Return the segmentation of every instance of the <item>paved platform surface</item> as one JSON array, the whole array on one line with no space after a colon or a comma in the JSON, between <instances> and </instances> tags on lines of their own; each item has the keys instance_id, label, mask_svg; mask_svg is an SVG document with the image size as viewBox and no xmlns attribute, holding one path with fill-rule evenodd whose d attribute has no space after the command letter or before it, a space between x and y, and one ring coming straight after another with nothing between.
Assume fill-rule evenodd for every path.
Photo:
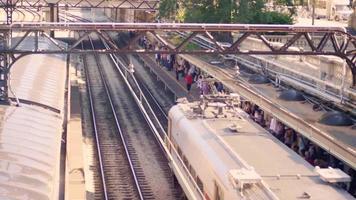
<instances>
[{"instance_id":1,"label":"paved platform surface","mask_svg":"<svg viewBox=\"0 0 356 200\"><path fill-rule=\"evenodd\" d=\"M71 82L70 91L70 116L68 120L67 141L67 156L66 179L66 199L71 200L81 200L86 199L86 194L85 179L83 143L82 122L81 114L82 112L82 108L80 94L80 90L78 82L78 78L75 71L74 67L72 62L70 69L70 78Z\"/></svg>"},{"instance_id":2,"label":"paved platform surface","mask_svg":"<svg viewBox=\"0 0 356 200\"><path fill-rule=\"evenodd\" d=\"M81 112L81 107L79 93L79 89L77 85L71 85L71 105L70 118L68 126L67 143L67 156L68 154L67 163L67 178L68 182L67 187L68 192L67 199L74 200L85 199L85 185L84 170L83 151L82 142L83 140L82 135Z\"/></svg>"},{"instance_id":3,"label":"paved platform surface","mask_svg":"<svg viewBox=\"0 0 356 200\"><path fill-rule=\"evenodd\" d=\"M190 100L195 100L199 99L199 90L196 86L196 84L193 84L190 93L186 88L186 84L184 78L185 77L180 77L178 81L176 78L175 70L169 71L165 68L157 64L155 60L152 55L147 55L141 54L143 55L139 55L139 56L145 64L145 65L150 67L150 68L159 79L164 82L164 83L168 89L172 91L175 95L175 98L187 97L189 101Z\"/></svg>"}]
</instances>

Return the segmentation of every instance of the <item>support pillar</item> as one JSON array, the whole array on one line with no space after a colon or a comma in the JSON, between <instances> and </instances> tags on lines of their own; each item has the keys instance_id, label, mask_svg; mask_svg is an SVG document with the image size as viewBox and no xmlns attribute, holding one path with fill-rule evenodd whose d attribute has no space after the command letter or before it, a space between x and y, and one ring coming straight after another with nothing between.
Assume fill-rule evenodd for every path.
<instances>
[{"instance_id":1,"label":"support pillar","mask_svg":"<svg viewBox=\"0 0 356 200\"><path fill-rule=\"evenodd\" d=\"M114 19L116 23L118 20L118 9L116 6L114 9L115 14L114 15Z\"/></svg>"},{"instance_id":2,"label":"support pillar","mask_svg":"<svg viewBox=\"0 0 356 200\"><path fill-rule=\"evenodd\" d=\"M49 12L50 18L50 22L55 22L55 4L51 3L48 4L50 10ZM50 37L54 38L55 36L54 30L51 30L50 33Z\"/></svg>"},{"instance_id":3,"label":"support pillar","mask_svg":"<svg viewBox=\"0 0 356 200\"><path fill-rule=\"evenodd\" d=\"M7 24L11 24L12 22L12 14L15 7L15 6L12 1L13 0L6 0L6 5L4 9L5 9L6 16L6 20Z\"/></svg>"},{"instance_id":4,"label":"support pillar","mask_svg":"<svg viewBox=\"0 0 356 200\"><path fill-rule=\"evenodd\" d=\"M8 103L8 77L9 69L10 57L8 54L2 53L0 55L0 103ZM0 48L3 49L8 49L8 47L10 44L10 32L8 31L4 32L1 32L0 35Z\"/></svg>"},{"instance_id":5,"label":"support pillar","mask_svg":"<svg viewBox=\"0 0 356 200\"><path fill-rule=\"evenodd\" d=\"M8 103L8 82L9 68L10 58L9 54L4 53L0 53L0 103ZM0 32L0 49L3 50L9 49L11 45L11 31L3 31L5 32ZM6 4L4 10L5 10L6 18L6 22L8 25L12 24L13 19L12 16L15 6L15 5L12 0L6 0Z\"/></svg>"},{"instance_id":6,"label":"support pillar","mask_svg":"<svg viewBox=\"0 0 356 200\"><path fill-rule=\"evenodd\" d=\"M59 6L60 5L56 4L56 21L59 22L60 22L59 10ZM68 9L67 7L66 9Z\"/></svg>"}]
</instances>

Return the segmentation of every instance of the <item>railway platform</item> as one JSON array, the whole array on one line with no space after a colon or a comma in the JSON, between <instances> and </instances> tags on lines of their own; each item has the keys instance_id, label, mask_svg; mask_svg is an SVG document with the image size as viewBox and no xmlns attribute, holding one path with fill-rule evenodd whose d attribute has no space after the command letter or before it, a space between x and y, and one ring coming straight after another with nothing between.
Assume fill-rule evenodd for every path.
<instances>
[{"instance_id":1,"label":"railway platform","mask_svg":"<svg viewBox=\"0 0 356 200\"><path fill-rule=\"evenodd\" d=\"M75 199L77 200L86 199L85 174L84 166L85 166L83 147L83 139L82 120L81 116L82 110L82 106L80 100L80 84L81 79L76 76L72 65L70 69L70 76L71 82L69 102L70 102L70 114L68 118L67 137L67 151L66 182L66 199Z\"/></svg>"},{"instance_id":2,"label":"railway platform","mask_svg":"<svg viewBox=\"0 0 356 200\"><path fill-rule=\"evenodd\" d=\"M176 78L175 72L174 70L170 71L167 70L163 67L156 63L155 59L150 55L141 54L136 57L137 58L145 65L143 66L149 67L152 72L157 76L157 79L162 81L165 86L165 89L169 89L173 94L174 92L174 98L176 99L184 97L187 97L188 100L198 100L199 98L199 92L197 88L198 87L192 86L190 93L186 88L186 84L183 76L178 81Z\"/></svg>"},{"instance_id":3,"label":"railway platform","mask_svg":"<svg viewBox=\"0 0 356 200\"><path fill-rule=\"evenodd\" d=\"M356 169L356 130L350 126L328 126L318 123L318 121L322 115L327 112L321 111L313 111L313 105L305 102L285 101L278 98L280 92L271 84L252 84L247 82L247 78L237 77L234 76L235 72L233 68L220 68L204 61L196 57L188 55L182 55L182 57L193 64L220 81L233 92L239 93L243 97L259 106L264 111L273 115L280 121L300 133L307 138L323 148L330 153L347 163L353 168Z\"/></svg>"}]
</instances>

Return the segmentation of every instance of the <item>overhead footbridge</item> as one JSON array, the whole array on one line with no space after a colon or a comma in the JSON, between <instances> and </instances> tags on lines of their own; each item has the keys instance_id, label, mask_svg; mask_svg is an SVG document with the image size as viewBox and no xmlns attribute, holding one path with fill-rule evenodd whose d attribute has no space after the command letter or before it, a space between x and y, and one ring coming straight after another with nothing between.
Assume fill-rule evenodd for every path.
<instances>
[{"instance_id":1,"label":"overhead footbridge","mask_svg":"<svg viewBox=\"0 0 356 200\"><path fill-rule=\"evenodd\" d=\"M288 25L258 25L236 24L191 24L159 23L40 23L36 22L34 23L14 23L0 27L0 31L4 34L11 32L16 32L23 36L14 45L5 45L0 49L0 53L13 55L34 54L57 54L80 53L88 53L91 51L102 53L164 53L189 54L221 54L252 55L326 55L339 57L345 61L352 73L354 86L356 83L356 38L347 33L346 29L339 27L292 26ZM65 48L58 45L56 50L38 49L38 40L35 39L33 48L29 50L18 48L18 44L30 35L37 36L48 31L71 31L84 33L71 47ZM110 44L111 49L106 49L81 50L76 48L88 35L93 33L97 34L99 38ZM203 35L210 39L215 46L215 49L187 49L184 47L198 35ZM188 37L172 48L160 35L160 34L176 31L183 31L189 33ZM131 31L134 35L123 49L118 47L111 40L107 32L114 32L118 33ZM159 50L151 49L143 49L135 45L138 40L149 33L153 35L163 48ZM240 36L229 46L222 45L214 36L216 32L223 32L236 33ZM269 33L275 33L291 35L290 39L277 46L266 39L265 35ZM264 48L256 49L252 47L249 49L241 48L242 44L250 37L254 37L261 42ZM300 38L305 38L309 46L301 50L293 46ZM315 35L323 38L320 40L313 40ZM326 48L328 44L331 44L332 48Z\"/></svg>"}]
</instances>

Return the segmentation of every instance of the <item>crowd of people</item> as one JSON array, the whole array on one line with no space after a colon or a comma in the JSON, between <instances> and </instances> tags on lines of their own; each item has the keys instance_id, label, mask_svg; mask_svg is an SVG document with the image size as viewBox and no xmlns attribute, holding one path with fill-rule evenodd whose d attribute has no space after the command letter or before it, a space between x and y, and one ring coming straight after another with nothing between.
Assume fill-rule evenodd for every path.
<instances>
[{"instance_id":1,"label":"crowd of people","mask_svg":"<svg viewBox=\"0 0 356 200\"><path fill-rule=\"evenodd\" d=\"M243 101L241 104L241 108L257 123L266 129L279 140L287 146L297 153L313 166L318 166L322 168L332 167L335 168L345 169L344 163L339 160L318 146L314 144L308 139L297 132L276 119L276 118L272 116L267 114L261 109L256 105L248 101ZM345 171L352 177L352 181L349 187L349 191L352 195L356 196L356 175L355 171L351 167Z\"/></svg>"},{"instance_id":2,"label":"crowd of people","mask_svg":"<svg viewBox=\"0 0 356 200\"><path fill-rule=\"evenodd\" d=\"M175 54L155 53L155 59L157 64L162 67L169 71L173 71L174 70L176 78L178 81L182 78L184 79L188 93L190 92L194 84L198 89L201 95L205 95L217 93L224 93L225 91L224 87L222 83L215 80L210 76L206 74L202 73L200 69ZM164 48L166 47L161 47L157 44L151 44L146 37L141 37L138 42L140 46L146 49L163 50L168 50Z\"/></svg>"},{"instance_id":3,"label":"crowd of people","mask_svg":"<svg viewBox=\"0 0 356 200\"><path fill-rule=\"evenodd\" d=\"M176 79L178 81L182 78L184 78L186 84L186 88L188 92L190 92L193 84L195 84L199 91L201 95L206 95L214 93L222 93L225 91L222 83L215 80L212 77L205 74L198 68L180 57L173 54L155 54L156 63L170 71L175 70Z\"/></svg>"}]
</instances>

